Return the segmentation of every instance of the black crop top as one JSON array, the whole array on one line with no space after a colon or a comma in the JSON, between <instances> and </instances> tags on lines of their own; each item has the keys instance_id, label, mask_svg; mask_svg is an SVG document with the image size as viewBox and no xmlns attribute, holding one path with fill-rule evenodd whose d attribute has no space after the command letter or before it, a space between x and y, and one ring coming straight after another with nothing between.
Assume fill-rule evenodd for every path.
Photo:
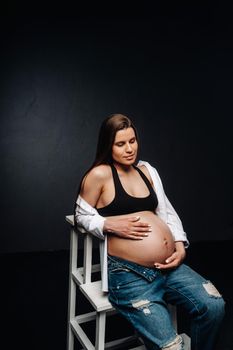
<instances>
[{"instance_id":1,"label":"black crop top","mask_svg":"<svg viewBox=\"0 0 233 350\"><path fill-rule=\"evenodd\" d=\"M127 214L135 212L144 211L150 211L154 212L158 204L158 200L156 194L151 185L149 180L141 170L135 166L134 167L139 173L146 184L148 188L150 193L147 197L134 197L126 193L120 181L116 168L112 164L111 168L112 168L113 179L115 188L115 196L112 202L106 206L101 208L96 208L99 214L103 216L110 216Z\"/></svg>"}]
</instances>

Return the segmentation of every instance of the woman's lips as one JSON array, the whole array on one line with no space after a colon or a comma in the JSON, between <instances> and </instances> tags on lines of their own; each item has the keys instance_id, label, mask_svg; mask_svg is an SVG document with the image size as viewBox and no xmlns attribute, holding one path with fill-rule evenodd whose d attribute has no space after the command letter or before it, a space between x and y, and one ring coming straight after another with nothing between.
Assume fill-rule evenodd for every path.
<instances>
[{"instance_id":1,"label":"woman's lips","mask_svg":"<svg viewBox=\"0 0 233 350\"><path fill-rule=\"evenodd\" d=\"M134 155L131 155L123 158L130 160L135 157L134 156Z\"/></svg>"}]
</instances>

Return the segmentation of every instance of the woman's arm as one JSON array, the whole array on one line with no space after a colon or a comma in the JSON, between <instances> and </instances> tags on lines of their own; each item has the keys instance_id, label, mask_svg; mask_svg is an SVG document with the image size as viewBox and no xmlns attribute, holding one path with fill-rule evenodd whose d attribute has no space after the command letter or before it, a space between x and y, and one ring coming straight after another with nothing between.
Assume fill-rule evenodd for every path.
<instances>
[{"instance_id":1,"label":"woman's arm","mask_svg":"<svg viewBox=\"0 0 233 350\"><path fill-rule=\"evenodd\" d=\"M175 241L182 241L186 249L189 245L189 242L181 221L176 211L167 197L164 190L162 181L158 173L158 171L147 162L143 161L139 161L138 165L140 166L144 165L148 170L149 175L152 181L152 184L154 188L158 198L158 206L156 210L156 214L168 225L171 231Z\"/></svg>"},{"instance_id":2,"label":"woman's arm","mask_svg":"<svg viewBox=\"0 0 233 350\"><path fill-rule=\"evenodd\" d=\"M103 230L108 233L112 233L120 237L129 239L138 240L142 240L145 236L146 238L151 230L152 230L150 225L144 222L141 222L139 216L124 217L122 216L115 216L113 217L107 217L104 223L104 225Z\"/></svg>"},{"instance_id":3,"label":"woman's arm","mask_svg":"<svg viewBox=\"0 0 233 350\"><path fill-rule=\"evenodd\" d=\"M162 270L163 268L164 270L167 269L175 268L177 267L182 263L186 256L186 252L183 241L176 241L175 244L175 250L173 254L165 260L166 264L158 263L156 262L154 263L155 267Z\"/></svg>"},{"instance_id":4,"label":"woman's arm","mask_svg":"<svg viewBox=\"0 0 233 350\"><path fill-rule=\"evenodd\" d=\"M106 180L106 166L100 166L91 170L82 182L81 191L76 203L76 209L75 218L77 225L82 227L87 231L104 240L104 232L112 233L121 237L135 240L142 239L151 231L150 225L144 222L141 222L139 217L132 216L132 217L117 216L105 218L98 214L98 212L95 208L102 193L103 193Z\"/></svg>"},{"instance_id":5,"label":"woman's arm","mask_svg":"<svg viewBox=\"0 0 233 350\"><path fill-rule=\"evenodd\" d=\"M189 245L189 242L185 233L183 227L182 223L177 213L167 197L165 193L161 179L156 169L149 164L148 162L140 161L138 165L144 165L148 171L147 176L149 175L152 185L154 188L158 198L159 203L156 211L157 215L161 217L166 223L170 229L172 233L173 237L175 241L175 251L171 256L166 259L166 264L162 264L155 262L155 267L162 269L167 269L174 268L178 266L182 263L186 256L186 249Z\"/></svg>"}]
</instances>

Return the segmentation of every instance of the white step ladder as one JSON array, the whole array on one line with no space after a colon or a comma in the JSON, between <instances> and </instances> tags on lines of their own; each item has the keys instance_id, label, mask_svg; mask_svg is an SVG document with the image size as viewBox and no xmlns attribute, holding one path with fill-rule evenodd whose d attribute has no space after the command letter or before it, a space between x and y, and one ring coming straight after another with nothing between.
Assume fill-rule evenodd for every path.
<instances>
[{"instance_id":1,"label":"white step ladder","mask_svg":"<svg viewBox=\"0 0 233 350\"><path fill-rule=\"evenodd\" d=\"M117 312L109 301L106 293L102 292L101 287L101 280L92 281L92 274L100 271L100 264L92 264L93 237L89 232L82 233L74 228L74 221L73 214L69 216L66 216L66 220L70 225L70 260L69 283L68 323L68 329L67 350L74 350L74 339L76 337L85 350L98 350L124 348L129 344L128 350L144 350L146 349L142 342L135 332L132 336L122 338L108 342L105 342L106 317L109 316L115 315ZM92 306L94 311L81 314L76 314L76 299L80 290ZM82 327L82 324L95 320L95 343L94 345ZM83 266L77 266L78 262L78 248L79 238L82 238L84 242ZM176 307L169 305L171 311L172 319L176 329L177 329ZM185 349L190 350L190 339L186 334L182 334L185 344ZM135 347L129 347L136 343L136 340L139 345Z\"/></svg>"}]
</instances>

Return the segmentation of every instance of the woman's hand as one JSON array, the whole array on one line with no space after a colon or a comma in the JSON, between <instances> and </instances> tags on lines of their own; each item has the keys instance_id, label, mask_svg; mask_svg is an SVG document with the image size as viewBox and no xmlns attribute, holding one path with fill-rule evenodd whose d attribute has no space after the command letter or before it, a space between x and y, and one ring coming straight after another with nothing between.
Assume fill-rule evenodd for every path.
<instances>
[{"instance_id":1,"label":"woman's hand","mask_svg":"<svg viewBox=\"0 0 233 350\"><path fill-rule=\"evenodd\" d=\"M186 253L183 242L182 241L179 241L175 242L175 250L173 254L169 257L166 259L165 264L155 262L154 265L157 268L163 270L175 268L179 266L183 261L185 259Z\"/></svg>"},{"instance_id":2,"label":"woman's hand","mask_svg":"<svg viewBox=\"0 0 233 350\"><path fill-rule=\"evenodd\" d=\"M103 230L108 233L112 233L116 235L117 236L127 239L137 240L141 240L149 235L149 234L152 230L150 225L144 222L141 222L139 216L135 217L110 217L105 219Z\"/></svg>"}]
</instances>

